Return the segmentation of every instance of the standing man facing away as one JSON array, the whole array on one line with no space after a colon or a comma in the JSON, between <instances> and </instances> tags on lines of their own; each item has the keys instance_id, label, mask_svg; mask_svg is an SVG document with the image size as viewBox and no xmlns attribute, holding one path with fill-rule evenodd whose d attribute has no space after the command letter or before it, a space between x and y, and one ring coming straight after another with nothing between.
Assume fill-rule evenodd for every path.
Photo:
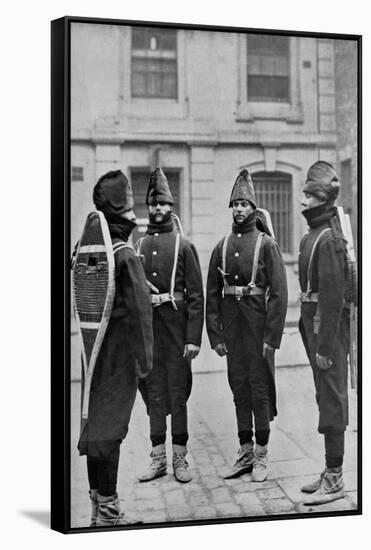
<instances>
[{"instance_id":1,"label":"standing man facing away","mask_svg":"<svg viewBox=\"0 0 371 550\"><path fill-rule=\"evenodd\" d=\"M324 436L326 468L314 483L302 487L302 491L310 494L303 504L320 504L344 497L342 470L344 451L344 434L348 421L347 358L349 347L349 313L346 302L346 243L337 225L335 201L338 195L340 186L337 175L332 165L323 161L318 161L309 168L305 185L303 186L302 212L310 228L300 243L299 270L299 277L301 289L301 316L299 326L304 345L313 371L317 402L319 410L319 424L318 429Z\"/></svg>"},{"instance_id":2,"label":"standing man facing away","mask_svg":"<svg viewBox=\"0 0 371 550\"><path fill-rule=\"evenodd\" d=\"M242 170L236 179L229 202L233 215L232 232L219 242L214 249L210 261L207 284L206 324L211 346L219 356L227 355L228 379L233 395L236 412L240 446L236 462L224 478L233 478L252 471L252 481L264 481L268 475L267 452L271 421L276 414L276 406L274 376L274 350L279 348L284 327L287 305L287 290L286 273L279 248L274 239L256 228L256 202L252 179L247 170ZM255 431L255 450L253 436Z\"/></svg>"},{"instance_id":3,"label":"standing man facing away","mask_svg":"<svg viewBox=\"0 0 371 550\"><path fill-rule=\"evenodd\" d=\"M149 224L145 236L138 242L137 249L143 258L145 274L150 285L152 294L154 347L153 354L153 370L144 382L148 412L150 421L150 437L152 445L151 462L148 471L138 478L142 483L167 474L166 441L166 414L171 413L171 429L173 449L173 470L176 479L181 482L188 482L192 479L186 459L188 435L187 404L191 383L191 362L198 354L200 349L203 321L203 293L201 272L196 249L186 238L175 231L172 215L173 198L165 174L158 168L151 173L146 200L149 212Z\"/></svg>"},{"instance_id":4,"label":"standing man facing away","mask_svg":"<svg viewBox=\"0 0 371 550\"><path fill-rule=\"evenodd\" d=\"M83 423L78 447L81 455L87 455L87 466L92 506L91 527L97 527L129 525L135 523L142 523L121 512L120 503L116 489L121 442L127 435L129 422L137 390L137 372L142 376L147 375L152 368L152 310L149 292L141 262L132 247L127 244L128 237L135 226L134 204L132 190L128 180L122 172L118 170L109 172L99 179L94 189L93 199L97 209L103 213L107 221L113 246L115 262L115 294L113 307L109 323L99 353L92 380L87 424Z\"/></svg>"}]
</instances>

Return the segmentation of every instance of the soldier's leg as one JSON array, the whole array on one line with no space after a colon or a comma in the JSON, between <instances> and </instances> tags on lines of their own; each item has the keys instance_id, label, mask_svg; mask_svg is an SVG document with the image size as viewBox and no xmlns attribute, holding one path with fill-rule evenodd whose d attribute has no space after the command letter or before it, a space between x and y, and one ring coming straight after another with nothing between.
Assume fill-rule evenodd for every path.
<instances>
[{"instance_id":1,"label":"soldier's leg","mask_svg":"<svg viewBox=\"0 0 371 550\"><path fill-rule=\"evenodd\" d=\"M121 440L110 441L102 442L101 449L103 454L102 457L90 456L87 457L87 462L90 490L90 494L92 502L92 514L90 526L94 526L101 527L105 526L137 524L142 522L121 511L120 503L117 492L117 480Z\"/></svg>"},{"instance_id":2,"label":"soldier's leg","mask_svg":"<svg viewBox=\"0 0 371 550\"><path fill-rule=\"evenodd\" d=\"M150 456L151 461L147 469L137 479L143 483L167 474L167 461L165 444L166 440L166 418L168 411L169 404L168 399L167 374L167 368L163 358L163 354L161 334L161 320L154 310L153 323L154 340L153 353L153 366L152 370L145 380L148 396L148 404L150 424L150 437L152 445Z\"/></svg>"},{"instance_id":3,"label":"soldier's leg","mask_svg":"<svg viewBox=\"0 0 371 550\"><path fill-rule=\"evenodd\" d=\"M344 451L344 434L348 421L347 361L347 335L342 336L342 331L337 342L333 358L333 365L326 371L322 371L315 366L312 368L317 369L319 417L319 431L324 434L326 467L317 481L302 488L303 492L312 494L304 500L304 504L310 505L327 503L342 498L344 494L344 486L342 470Z\"/></svg>"},{"instance_id":4,"label":"soldier's leg","mask_svg":"<svg viewBox=\"0 0 371 550\"><path fill-rule=\"evenodd\" d=\"M253 428L252 405L251 391L248 376L248 367L247 350L245 349L243 337L239 328L239 324L236 323L226 336L226 342L228 351L227 358L227 367L228 381L233 394L237 420L238 436L240 444L236 461L230 469L223 476L227 479L237 477L252 470L253 458Z\"/></svg>"},{"instance_id":5,"label":"soldier's leg","mask_svg":"<svg viewBox=\"0 0 371 550\"><path fill-rule=\"evenodd\" d=\"M254 459L252 477L253 481L260 482L264 481L268 476L268 444L270 432L270 411L271 407L270 388L270 382L268 368L265 360L259 350L255 350L251 350L248 356L249 366L249 383L251 388L252 404L255 428L255 436L256 444L254 454Z\"/></svg>"},{"instance_id":6,"label":"soldier's leg","mask_svg":"<svg viewBox=\"0 0 371 550\"><path fill-rule=\"evenodd\" d=\"M190 366L187 361L183 358L184 346L183 334L180 331L167 340L167 370L171 418L171 425L173 452L173 469L175 478L180 482L185 483L191 481L192 477L186 457L187 452L188 432L187 398ZM175 339L174 336L180 336Z\"/></svg>"}]
</instances>

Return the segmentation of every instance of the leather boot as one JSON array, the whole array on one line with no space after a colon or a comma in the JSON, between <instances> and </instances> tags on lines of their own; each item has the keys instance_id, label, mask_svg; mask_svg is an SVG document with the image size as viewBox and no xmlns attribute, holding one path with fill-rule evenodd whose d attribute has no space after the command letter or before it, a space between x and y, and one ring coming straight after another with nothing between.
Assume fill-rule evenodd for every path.
<instances>
[{"instance_id":1,"label":"leather boot","mask_svg":"<svg viewBox=\"0 0 371 550\"><path fill-rule=\"evenodd\" d=\"M320 487L312 494L307 497L303 502L304 505L315 505L324 504L344 497L344 485L342 472L342 468L327 468L321 480Z\"/></svg>"},{"instance_id":2,"label":"leather boot","mask_svg":"<svg viewBox=\"0 0 371 550\"><path fill-rule=\"evenodd\" d=\"M106 527L130 525L138 525L143 523L142 521L127 514L121 511L119 499L117 493L111 496L102 496L97 492L98 511L96 523L96 527Z\"/></svg>"},{"instance_id":3,"label":"leather boot","mask_svg":"<svg viewBox=\"0 0 371 550\"><path fill-rule=\"evenodd\" d=\"M254 455L252 475L252 481L257 482L262 482L266 480L269 472L268 467L268 461L267 454L268 446L266 445L262 446L258 444L256 444Z\"/></svg>"},{"instance_id":4,"label":"leather boot","mask_svg":"<svg viewBox=\"0 0 371 550\"><path fill-rule=\"evenodd\" d=\"M253 467L254 451L254 446L253 442L244 443L238 451L237 459L233 466L230 469L223 477L226 479L230 479L238 477L246 473L251 472Z\"/></svg>"},{"instance_id":5,"label":"leather boot","mask_svg":"<svg viewBox=\"0 0 371 550\"><path fill-rule=\"evenodd\" d=\"M161 444L154 447L153 448L150 454L151 460L148 470L138 477L139 482L144 482L152 480L167 474L167 462L165 444Z\"/></svg>"},{"instance_id":6,"label":"leather boot","mask_svg":"<svg viewBox=\"0 0 371 550\"><path fill-rule=\"evenodd\" d=\"M319 478L313 482L309 484L305 485L301 487L301 491L305 493L311 494L318 490L320 487L322 479L325 473L325 469L324 471L322 471Z\"/></svg>"},{"instance_id":7,"label":"leather boot","mask_svg":"<svg viewBox=\"0 0 371 550\"><path fill-rule=\"evenodd\" d=\"M94 489L89 491L90 498L91 502L91 508L92 506L91 513L91 521L89 527L95 527L97 518L98 510L97 491L98 490Z\"/></svg>"},{"instance_id":8,"label":"leather boot","mask_svg":"<svg viewBox=\"0 0 371 550\"><path fill-rule=\"evenodd\" d=\"M187 453L187 450L185 446L178 445L174 444L173 447L173 469L174 475L177 480L182 483L186 483L192 480L192 477L188 469L189 465L185 457Z\"/></svg>"}]
</instances>

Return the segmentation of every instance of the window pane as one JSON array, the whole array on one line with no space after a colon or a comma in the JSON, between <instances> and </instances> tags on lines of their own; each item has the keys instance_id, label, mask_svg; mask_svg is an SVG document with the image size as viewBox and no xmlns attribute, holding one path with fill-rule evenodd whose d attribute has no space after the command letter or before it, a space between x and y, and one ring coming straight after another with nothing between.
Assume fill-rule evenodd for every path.
<instances>
[{"instance_id":1,"label":"window pane","mask_svg":"<svg viewBox=\"0 0 371 550\"><path fill-rule=\"evenodd\" d=\"M256 101L274 101L289 102L289 39L286 37L280 37L265 35L248 35L247 40L247 59L248 99Z\"/></svg>"},{"instance_id":2,"label":"window pane","mask_svg":"<svg viewBox=\"0 0 371 550\"><path fill-rule=\"evenodd\" d=\"M168 29L142 28L132 27L132 49L153 49L153 45L157 50L176 50L176 30Z\"/></svg>"},{"instance_id":3,"label":"window pane","mask_svg":"<svg viewBox=\"0 0 371 550\"><path fill-rule=\"evenodd\" d=\"M289 83L287 77L258 76L248 75L248 96L249 100L258 101L268 101L287 102L289 99Z\"/></svg>"},{"instance_id":4,"label":"window pane","mask_svg":"<svg viewBox=\"0 0 371 550\"><path fill-rule=\"evenodd\" d=\"M177 98L177 70L176 47L176 31L171 29L161 29L141 28L143 29L132 28L132 97L139 97L164 98Z\"/></svg>"}]
</instances>

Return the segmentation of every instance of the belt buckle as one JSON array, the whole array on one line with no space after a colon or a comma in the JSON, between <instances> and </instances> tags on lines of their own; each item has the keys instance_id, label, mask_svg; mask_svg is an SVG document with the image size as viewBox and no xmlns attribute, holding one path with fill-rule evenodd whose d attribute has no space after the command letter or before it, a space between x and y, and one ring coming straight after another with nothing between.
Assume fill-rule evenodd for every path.
<instances>
[{"instance_id":1,"label":"belt buckle","mask_svg":"<svg viewBox=\"0 0 371 550\"><path fill-rule=\"evenodd\" d=\"M151 300L153 305L159 305L161 302L161 297L159 295L153 294L151 296Z\"/></svg>"},{"instance_id":2,"label":"belt buckle","mask_svg":"<svg viewBox=\"0 0 371 550\"><path fill-rule=\"evenodd\" d=\"M243 295L243 289L244 291L243 287L236 286L235 289L235 296L240 297L244 296Z\"/></svg>"}]
</instances>

